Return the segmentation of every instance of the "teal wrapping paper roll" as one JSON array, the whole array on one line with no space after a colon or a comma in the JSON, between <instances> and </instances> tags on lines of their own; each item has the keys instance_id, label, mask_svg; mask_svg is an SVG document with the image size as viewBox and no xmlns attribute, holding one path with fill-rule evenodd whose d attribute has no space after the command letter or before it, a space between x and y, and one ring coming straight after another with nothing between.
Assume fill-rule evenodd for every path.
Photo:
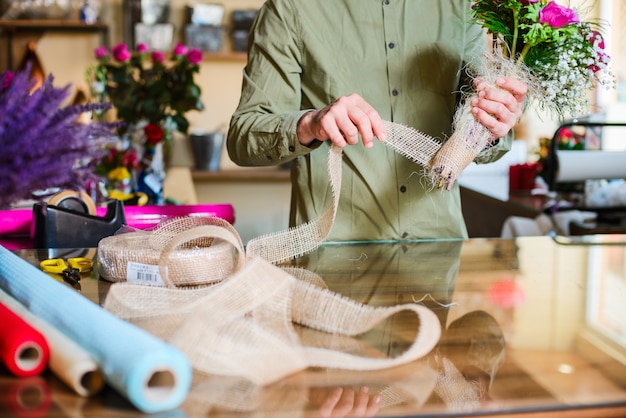
<instances>
[{"instance_id":1,"label":"teal wrapping paper roll","mask_svg":"<svg viewBox=\"0 0 626 418\"><path fill-rule=\"evenodd\" d=\"M108 384L129 400L139 410L149 413L171 410L179 406L185 399L191 386L192 368L184 354L179 350L141 329L113 315L64 284L51 278L37 268L0 245L0 287L24 305L33 313L68 336L92 355L101 368Z\"/></svg>"}]
</instances>

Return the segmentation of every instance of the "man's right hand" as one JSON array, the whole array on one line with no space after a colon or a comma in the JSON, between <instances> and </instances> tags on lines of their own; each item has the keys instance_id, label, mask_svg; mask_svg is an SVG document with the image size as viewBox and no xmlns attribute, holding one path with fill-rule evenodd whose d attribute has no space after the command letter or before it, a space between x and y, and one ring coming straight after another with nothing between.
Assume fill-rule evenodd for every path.
<instances>
[{"instance_id":1,"label":"man's right hand","mask_svg":"<svg viewBox=\"0 0 626 418\"><path fill-rule=\"evenodd\" d=\"M299 141L304 145L308 145L315 139L322 141L329 140L335 145L341 148L358 143L360 134L364 147L369 148L373 146L374 136L382 141L386 140L387 133L382 120L374 108L357 94L350 94L339 98L329 105L321 109L308 112L303 115L298 122L297 133Z\"/></svg>"}]
</instances>

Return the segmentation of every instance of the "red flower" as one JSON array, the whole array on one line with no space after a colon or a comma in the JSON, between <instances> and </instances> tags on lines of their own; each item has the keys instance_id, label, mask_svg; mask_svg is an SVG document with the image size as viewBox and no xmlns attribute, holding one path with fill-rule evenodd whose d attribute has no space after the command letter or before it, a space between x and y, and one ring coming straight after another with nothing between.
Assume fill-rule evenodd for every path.
<instances>
[{"instance_id":1,"label":"red flower","mask_svg":"<svg viewBox=\"0 0 626 418\"><path fill-rule=\"evenodd\" d=\"M118 152L119 151L115 148L111 148L109 151L109 153L105 156L104 161L109 164L114 164L116 160Z\"/></svg>"},{"instance_id":2,"label":"red flower","mask_svg":"<svg viewBox=\"0 0 626 418\"><path fill-rule=\"evenodd\" d=\"M139 161L137 157L136 153L134 150L130 150L127 152L125 152L121 160L121 164L122 166L132 170L138 168L139 166Z\"/></svg>"},{"instance_id":3,"label":"red flower","mask_svg":"<svg viewBox=\"0 0 626 418\"><path fill-rule=\"evenodd\" d=\"M162 141L164 137L164 133L162 127L157 124L151 123L146 125L144 129L145 134L147 139L147 145L151 145L153 146L157 144Z\"/></svg>"}]
</instances>

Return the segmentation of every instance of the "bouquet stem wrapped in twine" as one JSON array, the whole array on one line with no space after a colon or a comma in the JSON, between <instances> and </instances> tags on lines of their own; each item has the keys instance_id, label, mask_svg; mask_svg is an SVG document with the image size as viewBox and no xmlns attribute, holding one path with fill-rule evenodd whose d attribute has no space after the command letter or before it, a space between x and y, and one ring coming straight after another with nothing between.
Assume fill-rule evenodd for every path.
<instances>
[{"instance_id":1,"label":"bouquet stem wrapped in twine","mask_svg":"<svg viewBox=\"0 0 626 418\"><path fill-rule=\"evenodd\" d=\"M467 97L456 111L453 122L453 132L450 138L442 144L440 148L429 163L429 176L431 184L449 190L454 182L465 168L478 156L483 152L488 152L493 139L491 131L479 122L472 113L472 107L470 103L472 97ZM503 56L500 50L498 46L493 52L485 54L477 67L473 71L491 88L497 88L496 81L501 77L513 77L525 83L529 89L529 96L533 96L539 88L533 80L527 68L521 63L517 63Z\"/></svg>"}]
</instances>

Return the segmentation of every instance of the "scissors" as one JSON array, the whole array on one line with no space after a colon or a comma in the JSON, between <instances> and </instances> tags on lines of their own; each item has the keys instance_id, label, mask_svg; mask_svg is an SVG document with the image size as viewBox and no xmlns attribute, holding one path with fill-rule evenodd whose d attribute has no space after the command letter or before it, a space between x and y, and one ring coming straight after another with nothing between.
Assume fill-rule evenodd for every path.
<instances>
[{"instance_id":1,"label":"scissors","mask_svg":"<svg viewBox=\"0 0 626 418\"><path fill-rule=\"evenodd\" d=\"M62 279L76 289L80 290L80 280L82 274L89 272L93 269L93 260L83 257L75 257L73 258L68 258L66 263L63 259L48 259L41 262L40 266L43 271L50 274L61 275Z\"/></svg>"}]
</instances>

